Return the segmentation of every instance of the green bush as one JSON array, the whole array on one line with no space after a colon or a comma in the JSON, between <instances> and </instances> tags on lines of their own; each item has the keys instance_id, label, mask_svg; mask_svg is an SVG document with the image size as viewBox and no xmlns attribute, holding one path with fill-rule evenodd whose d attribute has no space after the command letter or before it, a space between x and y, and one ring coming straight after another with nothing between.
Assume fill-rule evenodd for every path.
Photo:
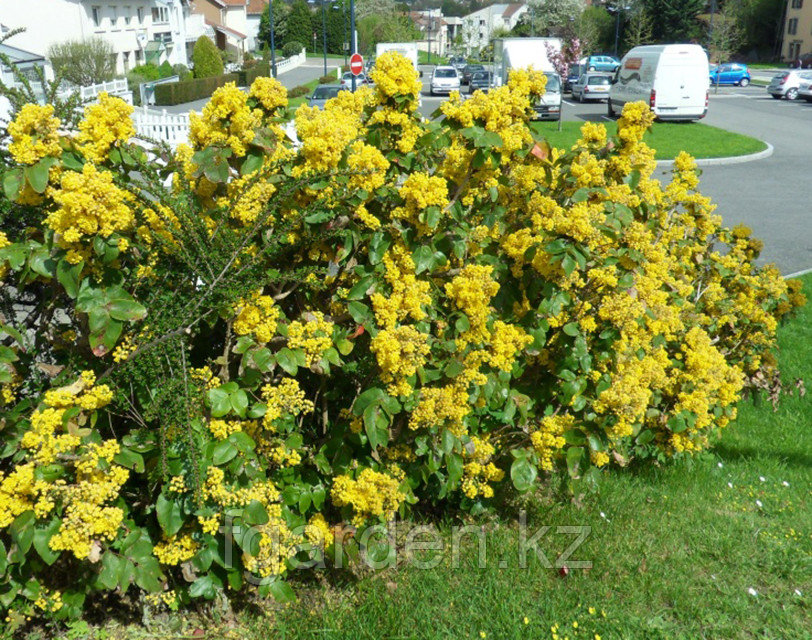
<instances>
[{"instance_id":1,"label":"green bush","mask_svg":"<svg viewBox=\"0 0 812 640\"><path fill-rule=\"evenodd\" d=\"M224 74L212 77L200 78L184 81L159 85L155 86L155 104L161 106L169 106L189 102L208 97L218 88L229 82L239 82L240 76L235 74Z\"/></svg>"},{"instance_id":2,"label":"green bush","mask_svg":"<svg viewBox=\"0 0 812 640\"><path fill-rule=\"evenodd\" d=\"M195 44L193 52L194 74L196 78L206 78L223 74L224 68L223 62L219 51L211 40L205 36L200 36Z\"/></svg>"},{"instance_id":3,"label":"green bush","mask_svg":"<svg viewBox=\"0 0 812 640\"><path fill-rule=\"evenodd\" d=\"M288 98L296 98L310 93L310 88L303 85L301 85L289 90L288 93Z\"/></svg>"},{"instance_id":4,"label":"green bush","mask_svg":"<svg viewBox=\"0 0 812 640\"><path fill-rule=\"evenodd\" d=\"M173 66L173 75L178 75L181 81L183 81L191 78L191 72L187 66L183 64L177 64Z\"/></svg>"},{"instance_id":5,"label":"green bush","mask_svg":"<svg viewBox=\"0 0 812 640\"><path fill-rule=\"evenodd\" d=\"M173 67L168 61L164 61L158 68L159 73L161 78L167 78L175 75Z\"/></svg>"},{"instance_id":6,"label":"green bush","mask_svg":"<svg viewBox=\"0 0 812 640\"><path fill-rule=\"evenodd\" d=\"M139 65L133 68L128 74L128 78L140 78L140 82L147 82L157 80L161 78L161 73L158 67L151 63L146 63L148 64Z\"/></svg>"},{"instance_id":7,"label":"green bush","mask_svg":"<svg viewBox=\"0 0 812 640\"><path fill-rule=\"evenodd\" d=\"M115 52L111 44L103 38L97 37L92 37L85 40L73 40L55 44L48 48L47 56L51 63L55 75L77 86L86 86L112 80L116 72Z\"/></svg>"},{"instance_id":8,"label":"green bush","mask_svg":"<svg viewBox=\"0 0 812 640\"><path fill-rule=\"evenodd\" d=\"M337 82L337 78L335 74L331 74L327 74L322 76L318 79L319 84L331 84Z\"/></svg>"},{"instance_id":9,"label":"green bush","mask_svg":"<svg viewBox=\"0 0 812 640\"><path fill-rule=\"evenodd\" d=\"M293 41L287 43L283 46L282 51L284 57L291 57L297 55L301 52L304 47L301 43Z\"/></svg>"},{"instance_id":10,"label":"green bush","mask_svg":"<svg viewBox=\"0 0 812 640\"><path fill-rule=\"evenodd\" d=\"M255 63L249 68L241 70L238 74L239 78L238 83L241 86L249 86L259 77L267 77L271 76L270 64L262 63Z\"/></svg>"}]
</instances>

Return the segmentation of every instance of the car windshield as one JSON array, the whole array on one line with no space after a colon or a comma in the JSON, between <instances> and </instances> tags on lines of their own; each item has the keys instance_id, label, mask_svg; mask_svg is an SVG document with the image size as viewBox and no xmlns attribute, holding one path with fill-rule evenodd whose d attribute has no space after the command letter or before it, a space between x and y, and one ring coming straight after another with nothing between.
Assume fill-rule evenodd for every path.
<instances>
[{"instance_id":1,"label":"car windshield","mask_svg":"<svg viewBox=\"0 0 812 640\"><path fill-rule=\"evenodd\" d=\"M588 85L606 85L610 84L608 76L593 76L588 78Z\"/></svg>"},{"instance_id":2,"label":"car windshield","mask_svg":"<svg viewBox=\"0 0 812 640\"><path fill-rule=\"evenodd\" d=\"M480 80L485 81L489 80L490 76L490 72L477 72L472 74L472 80Z\"/></svg>"},{"instance_id":3,"label":"car windshield","mask_svg":"<svg viewBox=\"0 0 812 640\"><path fill-rule=\"evenodd\" d=\"M324 100L335 97L337 96L340 90L338 87L317 87L312 95L312 99L317 100Z\"/></svg>"},{"instance_id":4,"label":"car windshield","mask_svg":"<svg viewBox=\"0 0 812 640\"><path fill-rule=\"evenodd\" d=\"M435 77L442 78L456 78L457 74L456 70L451 68L445 69L441 68L435 70Z\"/></svg>"},{"instance_id":5,"label":"car windshield","mask_svg":"<svg viewBox=\"0 0 812 640\"><path fill-rule=\"evenodd\" d=\"M560 92L560 83L559 79L557 75L550 74L546 74L547 76L546 92Z\"/></svg>"},{"instance_id":6,"label":"car windshield","mask_svg":"<svg viewBox=\"0 0 812 640\"><path fill-rule=\"evenodd\" d=\"M468 65L468 72L472 72L484 69L483 65Z\"/></svg>"}]
</instances>

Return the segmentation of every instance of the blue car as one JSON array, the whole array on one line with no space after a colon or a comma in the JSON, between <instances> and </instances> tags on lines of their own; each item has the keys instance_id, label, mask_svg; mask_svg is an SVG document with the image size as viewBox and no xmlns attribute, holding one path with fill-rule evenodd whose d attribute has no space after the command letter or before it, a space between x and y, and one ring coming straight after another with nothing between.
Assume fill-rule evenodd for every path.
<instances>
[{"instance_id":1,"label":"blue car","mask_svg":"<svg viewBox=\"0 0 812 640\"><path fill-rule=\"evenodd\" d=\"M749 71L746 65L738 63L724 63L710 69L710 81L711 85L736 85L744 87L750 85L751 77Z\"/></svg>"},{"instance_id":2,"label":"blue car","mask_svg":"<svg viewBox=\"0 0 812 640\"><path fill-rule=\"evenodd\" d=\"M620 67L620 61L615 57L607 55L591 55L583 61L586 71L610 72L614 72Z\"/></svg>"}]
</instances>

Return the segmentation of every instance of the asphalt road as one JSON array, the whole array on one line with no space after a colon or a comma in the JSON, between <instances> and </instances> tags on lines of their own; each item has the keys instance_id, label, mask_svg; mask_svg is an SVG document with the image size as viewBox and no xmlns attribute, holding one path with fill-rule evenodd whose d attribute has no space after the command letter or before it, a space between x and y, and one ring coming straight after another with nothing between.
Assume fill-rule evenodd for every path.
<instances>
[{"instance_id":1,"label":"asphalt road","mask_svg":"<svg viewBox=\"0 0 812 640\"><path fill-rule=\"evenodd\" d=\"M726 226L745 224L765 243L760 263L775 263L784 275L788 275L812 269L812 197L804 190L812 165L812 103L772 99L763 87L720 87L718 93L711 90L709 112L703 123L758 138L773 145L775 151L771 157L746 163L703 167L699 190L715 202ZM562 109L564 119L570 121L605 121L607 112L605 101L580 104L565 94ZM429 98L424 91L422 112L431 113L443 98ZM664 181L669 179L668 170L657 171Z\"/></svg>"}]
</instances>

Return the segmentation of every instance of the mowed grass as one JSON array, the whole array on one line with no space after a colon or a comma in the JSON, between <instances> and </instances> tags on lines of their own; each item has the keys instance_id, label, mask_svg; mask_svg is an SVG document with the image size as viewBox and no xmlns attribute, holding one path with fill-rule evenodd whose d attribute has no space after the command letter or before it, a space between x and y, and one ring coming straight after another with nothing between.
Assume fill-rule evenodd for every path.
<instances>
[{"instance_id":1,"label":"mowed grass","mask_svg":"<svg viewBox=\"0 0 812 640\"><path fill-rule=\"evenodd\" d=\"M572 569L566 577L543 565L530 549L527 568L520 568L519 536L515 511L491 520L475 519L486 531L486 567L478 567L478 547L471 535L463 539L458 568L453 568L451 551L444 552L439 567L422 570L405 561L397 568L359 574L322 572L318 577L293 581L300 600L267 618L243 612L237 626L250 637L343 639L418 638L554 638L551 628L558 624L558 638L605 639L799 639L812 637L809 605L812 588L812 522L809 499L812 476L812 403L797 394L783 397L776 413L768 402L742 401L738 421L726 429L718 445L691 461L636 470L615 469L603 474L599 493L577 505L553 495L537 495L526 502L530 535L541 525L552 526L540 543L551 563L576 537L556 530L557 525L591 526L591 533L571 559L592 562L591 570ZM797 318L780 329L780 361L784 379L812 381L812 305L806 305ZM441 525L441 534L447 545L451 537L449 525ZM805 276L805 292L812 295L812 276Z\"/></svg>"},{"instance_id":2,"label":"mowed grass","mask_svg":"<svg viewBox=\"0 0 812 640\"><path fill-rule=\"evenodd\" d=\"M674 159L682 150L697 158L710 158L735 156L755 153L765 149L767 144L754 138L700 123L685 122L675 123L654 122L650 132L645 135L644 141L656 151L656 160ZM583 122L562 122L562 130L558 132L558 122L534 122L531 126L544 135L552 146L568 149L578 140ZM610 136L616 134L618 124L612 120L604 122Z\"/></svg>"}]
</instances>

